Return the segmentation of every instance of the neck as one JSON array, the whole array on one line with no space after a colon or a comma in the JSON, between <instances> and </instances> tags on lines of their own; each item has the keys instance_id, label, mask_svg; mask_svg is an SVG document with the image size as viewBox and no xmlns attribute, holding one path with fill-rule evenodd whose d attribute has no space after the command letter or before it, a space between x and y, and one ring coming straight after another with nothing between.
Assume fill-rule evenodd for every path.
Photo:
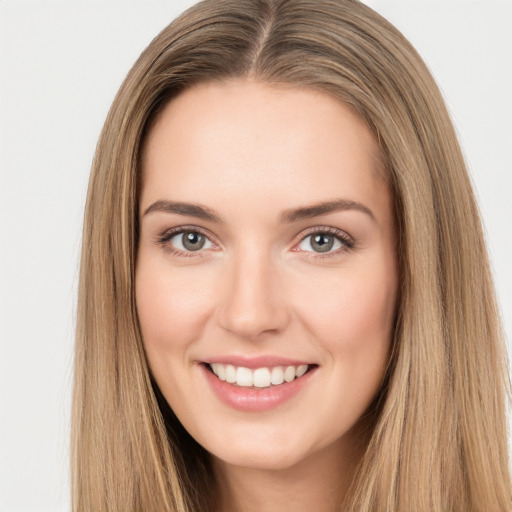
<instances>
[{"instance_id":1,"label":"neck","mask_svg":"<svg viewBox=\"0 0 512 512\"><path fill-rule=\"evenodd\" d=\"M242 467L233 465L214 457L214 466L219 488L219 504L217 512L279 512L292 510L296 512L311 512L311 510L320 510L324 512L334 512L339 511L353 480L357 465L362 455L364 444L352 443L348 446L344 439L317 452L289 467L277 469Z\"/></svg>"}]
</instances>

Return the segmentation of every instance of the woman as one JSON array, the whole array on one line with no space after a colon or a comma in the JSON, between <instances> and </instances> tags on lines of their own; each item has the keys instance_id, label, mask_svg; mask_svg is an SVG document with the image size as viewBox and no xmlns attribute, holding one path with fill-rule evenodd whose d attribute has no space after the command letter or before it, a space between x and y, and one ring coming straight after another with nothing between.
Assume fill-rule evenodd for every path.
<instances>
[{"instance_id":1,"label":"woman","mask_svg":"<svg viewBox=\"0 0 512 512\"><path fill-rule=\"evenodd\" d=\"M73 425L73 497L75 510L211 510L506 511L512 506L506 437L505 400L508 388L503 342L477 208L456 138L438 89L422 61L402 35L370 9L355 1L267 0L202 1L165 29L141 55L116 97L99 142L91 177L85 220L78 318Z\"/></svg>"}]
</instances>

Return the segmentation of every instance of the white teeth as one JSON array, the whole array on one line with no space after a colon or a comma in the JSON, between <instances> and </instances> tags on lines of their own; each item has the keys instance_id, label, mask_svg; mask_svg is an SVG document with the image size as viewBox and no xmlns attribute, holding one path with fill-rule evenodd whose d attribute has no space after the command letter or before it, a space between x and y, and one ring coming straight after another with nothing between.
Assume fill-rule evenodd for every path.
<instances>
[{"instance_id":1,"label":"white teeth","mask_svg":"<svg viewBox=\"0 0 512 512\"><path fill-rule=\"evenodd\" d=\"M238 386L240 386L249 387L253 385L253 373L250 369L243 367L238 367L236 371L236 382Z\"/></svg>"},{"instance_id":2,"label":"white teeth","mask_svg":"<svg viewBox=\"0 0 512 512\"><path fill-rule=\"evenodd\" d=\"M235 383L236 381L236 370L234 366L230 365L226 365L225 368L225 373L226 381L229 383ZM215 374L215 369L214 372Z\"/></svg>"},{"instance_id":3,"label":"white teeth","mask_svg":"<svg viewBox=\"0 0 512 512\"><path fill-rule=\"evenodd\" d=\"M273 367L271 373L271 384L275 385L279 385L283 383L284 381L284 375L282 367Z\"/></svg>"},{"instance_id":4,"label":"white teeth","mask_svg":"<svg viewBox=\"0 0 512 512\"><path fill-rule=\"evenodd\" d=\"M268 368L259 368L254 371L253 376L253 382L255 387L259 387L261 388L270 386L271 383L270 372Z\"/></svg>"},{"instance_id":5,"label":"white teeth","mask_svg":"<svg viewBox=\"0 0 512 512\"><path fill-rule=\"evenodd\" d=\"M295 367L291 366L289 366L285 369L284 374L284 380L287 382L291 382L294 380L295 376Z\"/></svg>"},{"instance_id":6,"label":"white teeth","mask_svg":"<svg viewBox=\"0 0 512 512\"><path fill-rule=\"evenodd\" d=\"M292 366L284 367L278 366L269 368L265 367L252 370L245 367L236 367L232 365L226 365L219 363L214 363L209 365L213 372L221 380L243 387L250 387L265 388L270 386L283 384L283 382L291 382L296 378L302 377L308 369L309 365Z\"/></svg>"},{"instance_id":7,"label":"white teeth","mask_svg":"<svg viewBox=\"0 0 512 512\"><path fill-rule=\"evenodd\" d=\"M221 364L217 364L219 363L211 365L213 372L218 376L220 380L226 380L225 377L225 367Z\"/></svg>"},{"instance_id":8,"label":"white teeth","mask_svg":"<svg viewBox=\"0 0 512 512\"><path fill-rule=\"evenodd\" d=\"M298 367L297 368L296 373L296 377L300 377L305 374L308 368L308 365L302 365Z\"/></svg>"}]
</instances>

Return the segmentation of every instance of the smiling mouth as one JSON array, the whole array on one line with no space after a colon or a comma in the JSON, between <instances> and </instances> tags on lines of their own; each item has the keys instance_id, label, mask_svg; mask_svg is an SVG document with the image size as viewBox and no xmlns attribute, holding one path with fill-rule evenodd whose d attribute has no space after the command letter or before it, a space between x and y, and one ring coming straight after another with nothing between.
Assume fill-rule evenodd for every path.
<instances>
[{"instance_id":1,"label":"smiling mouth","mask_svg":"<svg viewBox=\"0 0 512 512\"><path fill-rule=\"evenodd\" d=\"M238 367L230 364L210 363L206 365L209 370L221 380L239 387L252 388L267 388L281 385L284 383L289 383L301 377L313 369L316 365L281 366L267 367L252 369L240 366Z\"/></svg>"}]
</instances>

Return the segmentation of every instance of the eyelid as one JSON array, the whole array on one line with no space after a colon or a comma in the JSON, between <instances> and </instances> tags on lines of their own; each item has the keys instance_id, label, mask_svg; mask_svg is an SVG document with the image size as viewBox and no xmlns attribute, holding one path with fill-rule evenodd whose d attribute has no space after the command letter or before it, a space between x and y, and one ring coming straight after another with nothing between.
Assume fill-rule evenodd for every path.
<instances>
[{"instance_id":1,"label":"eyelid","mask_svg":"<svg viewBox=\"0 0 512 512\"><path fill-rule=\"evenodd\" d=\"M316 226L305 230L298 235L291 250L294 252L302 252L308 257L318 259L332 257L353 249L355 242L353 238L344 231L330 226ZM193 251L184 251L171 246L167 243L175 236L187 232L196 232L206 237L213 247L213 250L219 249L220 245L215 241L215 237L207 230L198 226L192 225L183 225L167 229L155 237L155 243L162 246L165 250L171 254L182 257L203 257L205 253L212 249ZM323 253L298 249L298 247L306 238L316 234L326 234L336 238L341 242L342 247L336 250Z\"/></svg>"},{"instance_id":2,"label":"eyelid","mask_svg":"<svg viewBox=\"0 0 512 512\"><path fill-rule=\"evenodd\" d=\"M213 246L214 250L220 246L216 243L213 236L209 231L197 226L191 225L182 225L167 229L155 237L155 243L162 246L168 253L178 256L189 257L203 257L204 253L212 249L193 251L185 251L169 245L168 243L173 237L186 232L195 232L200 234L207 238Z\"/></svg>"},{"instance_id":3,"label":"eyelid","mask_svg":"<svg viewBox=\"0 0 512 512\"><path fill-rule=\"evenodd\" d=\"M355 242L353 238L344 231L328 226L316 226L303 231L298 237L298 241L295 242L291 251L306 253L307 257L316 258L326 258L338 255L342 253L353 249ZM323 253L312 251L303 251L297 247L307 238L316 234L326 234L334 237L340 241L342 245L342 247L336 250Z\"/></svg>"}]
</instances>

